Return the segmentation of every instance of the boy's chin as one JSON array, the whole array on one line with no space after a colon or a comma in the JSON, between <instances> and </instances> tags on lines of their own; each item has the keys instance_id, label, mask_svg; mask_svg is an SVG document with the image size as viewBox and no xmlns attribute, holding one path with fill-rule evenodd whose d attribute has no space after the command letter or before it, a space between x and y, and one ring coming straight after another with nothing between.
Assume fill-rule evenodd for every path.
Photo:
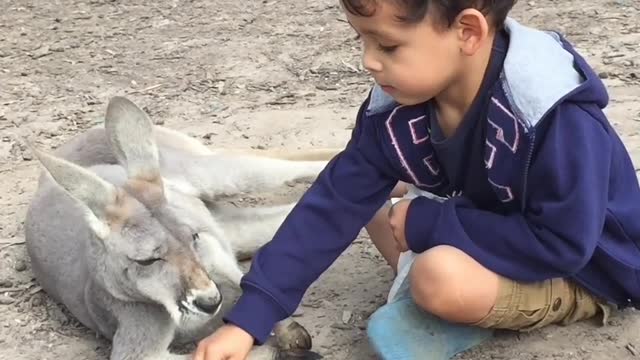
<instances>
[{"instance_id":1,"label":"boy's chin","mask_svg":"<svg viewBox=\"0 0 640 360\"><path fill-rule=\"evenodd\" d=\"M386 93L394 99L394 101L401 105L405 106L409 106L421 104L431 100L431 97L423 95L418 95L404 94L394 88L389 90L383 89Z\"/></svg>"},{"instance_id":2,"label":"boy's chin","mask_svg":"<svg viewBox=\"0 0 640 360\"><path fill-rule=\"evenodd\" d=\"M411 106L421 104L426 102L430 100L430 98L419 97L399 96L398 95L394 96L392 94L392 96L397 103L404 106Z\"/></svg>"}]
</instances>

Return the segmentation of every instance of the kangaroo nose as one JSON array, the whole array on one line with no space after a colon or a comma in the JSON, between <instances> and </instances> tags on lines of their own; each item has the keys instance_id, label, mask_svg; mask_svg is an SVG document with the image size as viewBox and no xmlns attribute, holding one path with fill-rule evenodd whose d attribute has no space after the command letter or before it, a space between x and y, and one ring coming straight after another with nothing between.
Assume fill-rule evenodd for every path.
<instances>
[{"instance_id":1,"label":"kangaroo nose","mask_svg":"<svg viewBox=\"0 0 640 360\"><path fill-rule=\"evenodd\" d=\"M214 314L219 308L222 301L222 296L218 294L217 295L209 296L204 295L197 297L194 301L194 305L200 310L208 314Z\"/></svg>"}]
</instances>

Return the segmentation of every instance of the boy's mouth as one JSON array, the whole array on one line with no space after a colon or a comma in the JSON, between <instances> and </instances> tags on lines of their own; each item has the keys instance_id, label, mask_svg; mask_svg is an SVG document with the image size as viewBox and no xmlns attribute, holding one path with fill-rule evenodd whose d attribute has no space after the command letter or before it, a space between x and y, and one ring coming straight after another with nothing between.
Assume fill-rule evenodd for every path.
<instances>
[{"instance_id":1,"label":"boy's mouth","mask_svg":"<svg viewBox=\"0 0 640 360\"><path fill-rule=\"evenodd\" d=\"M386 92L390 92L396 89L392 86L388 85L380 85L381 89Z\"/></svg>"}]
</instances>

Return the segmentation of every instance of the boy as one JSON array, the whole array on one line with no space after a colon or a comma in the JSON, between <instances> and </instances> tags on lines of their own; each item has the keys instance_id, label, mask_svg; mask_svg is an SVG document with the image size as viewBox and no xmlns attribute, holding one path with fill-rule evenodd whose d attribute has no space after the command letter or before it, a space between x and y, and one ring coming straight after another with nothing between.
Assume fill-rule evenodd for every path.
<instances>
[{"instance_id":1,"label":"boy","mask_svg":"<svg viewBox=\"0 0 640 360\"><path fill-rule=\"evenodd\" d=\"M275 323L293 313L309 285L345 250L364 225L378 248L394 270L400 253L408 250L418 254L409 274L412 296L419 307L447 321L487 328L530 330L554 323L567 324L605 314L613 307L639 306L640 294L640 189L630 157L602 111L609 99L602 83L580 55L560 36L526 27L506 17L516 0L341 0L348 20L363 42L363 63L377 83L360 109L351 140L343 152L333 159L294 209L275 236L255 257L250 271L243 279L243 294L226 319L227 324L201 343L195 356L198 360L243 359L253 344L264 342ZM418 197L396 203L389 212L384 204L400 180L443 198Z\"/></svg>"}]
</instances>

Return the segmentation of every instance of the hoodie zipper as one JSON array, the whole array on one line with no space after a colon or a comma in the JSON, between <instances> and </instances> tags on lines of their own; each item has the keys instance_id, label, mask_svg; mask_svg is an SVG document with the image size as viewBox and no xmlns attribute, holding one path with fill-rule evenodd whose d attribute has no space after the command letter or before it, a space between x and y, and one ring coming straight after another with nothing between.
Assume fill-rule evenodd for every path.
<instances>
[{"instance_id":1,"label":"hoodie zipper","mask_svg":"<svg viewBox=\"0 0 640 360\"><path fill-rule=\"evenodd\" d=\"M531 133L529 136L530 142L527 157L525 164L522 194L521 209L522 213L524 213L526 208L526 201L528 182L528 173L530 166L533 154L535 143L535 129L533 126L531 129Z\"/></svg>"}]
</instances>

